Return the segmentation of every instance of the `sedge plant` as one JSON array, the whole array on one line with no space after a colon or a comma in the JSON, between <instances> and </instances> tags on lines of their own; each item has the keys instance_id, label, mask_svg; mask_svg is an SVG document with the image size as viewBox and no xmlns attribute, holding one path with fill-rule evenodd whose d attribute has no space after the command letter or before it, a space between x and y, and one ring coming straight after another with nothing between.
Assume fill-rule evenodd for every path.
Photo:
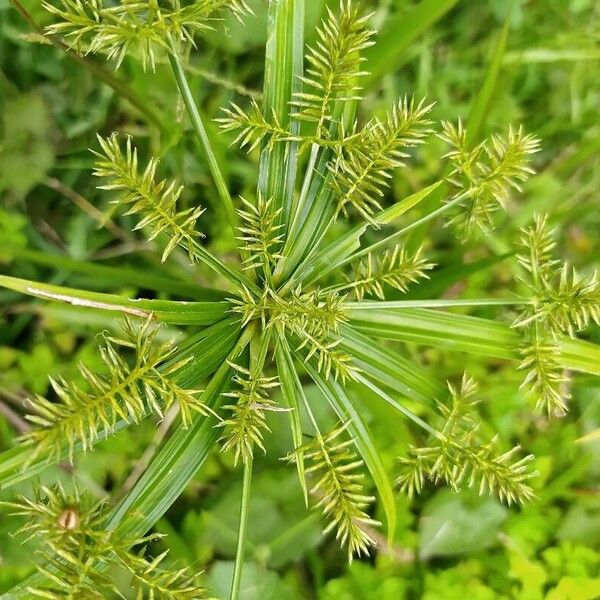
<instances>
[{"instance_id":1,"label":"sedge plant","mask_svg":"<svg viewBox=\"0 0 600 600\"><path fill-rule=\"evenodd\" d=\"M326 533L332 532L350 559L368 554L376 543L373 501L379 498L391 535L395 528L395 493L418 494L428 482L493 494L509 504L533 501L531 456L483 434L477 411L477 384L468 374L444 388L392 346L382 351L380 339L435 347L511 361L523 372L523 391L537 409L552 417L568 410L568 374L576 370L598 375L600 348L576 338L577 332L600 320L600 285L595 275L580 275L567 265L558 268L553 233L542 215L523 231L518 257L519 289L499 298L402 300L402 294L435 272L423 246L406 245L408 234L440 220L463 241L493 228L496 214L505 208L533 172L532 159L539 147L538 139L515 126L474 144L461 122L434 124L429 102L407 96L398 99L385 115L364 119L356 116L366 67L363 54L377 39L357 1L341 0L338 12L328 11L311 46L303 50L304 0L270 0L263 100L226 106L218 122L223 133L258 159L257 190L251 198L233 198L187 80L183 57L205 30L215 27L225 10L242 20L252 17L245 0L148 1L58 0L43 4L55 18L46 35L58 36L78 52L104 55L117 68L129 54L142 61L149 79L157 62L168 61L235 242L239 259L223 260L203 244L201 207L179 208L184 186L161 176L159 160L141 157L132 138L113 134L97 137L94 174L122 213L135 219L140 233L160 246L163 262L181 250L193 268L212 273L215 290L189 284L185 301L129 298L1 276L0 285L38 298L123 316L122 335L105 334L101 350L104 372L94 372L82 364L83 385L53 379L53 398L31 398L31 428L17 448L0 457L0 484L5 488L40 474L47 466L92 450L97 442L148 417L162 418L167 410L179 410L180 421L134 486L115 506L91 503L84 493L68 493L61 486L37 488L34 498L21 497L10 504L11 511L28 519L22 533L42 540L39 572L2 598L96 598L115 590L107 569L116 568L127 572L139 598L206 598L193 572L164 568L164 554L152 559L136 549L155 539L147 533L177 498L212 452L228 452L244 474L238 542L230 599L239 597L255 453L264 451L270 412L281 412L288 423L292 450L285 458L296 470L306 504L322 514ZM360 408L361 392L369 391L422 431L422 442L400 457L396 483L390 482ZM415 150L435 135L446 144L447 177L389 206L386 193L396 170L409 169ZM324 429L304 388L310 380L338 418L334 429ZM451 312L452 307L491 307L512 313L512 323ZM156 341L160 322L183 329L179 344ZM435 405L438 416L429 422L411 410L414 401ZM410 214L436 196L442 200L415 218Z\"/></svg>"}]
</instances>

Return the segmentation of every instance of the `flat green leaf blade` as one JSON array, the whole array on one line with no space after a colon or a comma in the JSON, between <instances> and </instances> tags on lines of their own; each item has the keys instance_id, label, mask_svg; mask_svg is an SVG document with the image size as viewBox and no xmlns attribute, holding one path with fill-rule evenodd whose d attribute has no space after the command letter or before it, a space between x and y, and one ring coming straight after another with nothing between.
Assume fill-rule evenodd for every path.
<instances>
[{"instance_id":1,"label":"flat green leaf blade","mask_svg":"<svg viewBox=\"0 0 600 600\"><path fill-rule=\"evenodd\" d=\"M561 340L561 356L563 365L567 368L578 371L600 376L600 346L584 340L576 339L566 337Z\"/></svg>"},{"instance_id":2,"label":"flat green leaf blade","mask_svg":"<svg viewBox=\"0 0 600 600\"><path fill-rule=\"evenodd\" d=\"M379 214L374 216L373 221L379 224L390 224L411 209L418 205L423 200L432 194L444 182L440 180L410 195L402 200L395 203L387 209L386 209Z\"/></svg>"},{"instance_id":3,"label":"flat green leaf blade","mask_svg":"<svg viewBox=\"0 0 600 600\"><path fill-rule=\"evenodd\" d=\"M403 309L399 310L357 310L350 313L351 325L359 331L372 336L466 352L492 357L508 359L517 357L515 349L519 343L519 338L516 332L507 326L497 322L470 316L427 309Z\"/></svg>"},{"instance_id":4,"label":"flat green leaf blade","mask_svg":"<svg viewBox=\"0 0 600 600\"><path fill-rule=\"evenodd\" d=\"M327 172L327 166L333 155L329 148L319 149L313 146L313 151L316 162L307 166L307 173L308 179L305 183L306 189L300 194L301 205L296 209L297 213L292 221L290 229L276 273L277 278L284 279L292 274L311 249L315 247L320 239L321 234L334 213L334 206L331 200L333 192L326 177L321 174Z\"/></svg>"},{"instance_id":5,"label":"flat green leaf blade","mask_svg":"<svg viewBox=\"0 0 600 600\"><path fill-rule=\"evenodd\" d=\"M281 339L277 341L276 354L277 371L281 386L282 395L287 407L291 408L290 417L290 422L294 447L298 448L303 445L303 438L298 397L304 393L301 383L295 368L294 369L293 361L289 348L285 339ZM299 479L303 492L305 502L308 506L308 491L305 474L305 467L302 453L296 452L296 462ZM304 397L304 402L308 401Z\"/></svg>"},{"instance_id":6,"label":"flat green leaf blade","mask_svg":"<svg viewBox=\"0 0 600 600\"><path fill-rule=\"evenodd\" d=\"M305 285L312 283L325 276L349 261L353 255L360 247L361 238L369 226L365 224L357 226L343 236L318 252L315 248L299 266L286 287L293 287L294 282L302 281ZM443 183L439 181L407 197L391 206L374 217L375 222L381 224L389 224L406 212L417 205L435 191Z\"/></svg>"},{"instance_id":7,"label":"flat green leaf blade","mask_svg":"<svg viewBox=\"0 0 600 600\"><path fill-rule=\"evenodd\" d=\"M319 253L301 264L285 286L287 288L293 288L295 283L302 282L306 285L313 283L324 275L330 272L360 248L360 239L366 230L368 225L363 225L354 230L349 232Z\"/></svg>"},{"instance_id":8,"label":"flat green leaf blade","mask_svg":"<svg viewBox=\"0 0 600 600\"><path fill-rule=\"evenodd\" d=\"M290 117L290 103L294 94L300 90L303 67L304 37L304 0L270 0L268 16L269 21L268 30L269 34L266 47L263 111L265 117L269 122L276 118L281 127L288 130L293 134L298 134L300 129L298 120ZM259 189L266 199L272 198L276 209L283 208L283 222L288 223L291 212L298 159L298 144L294 142L276 144L273 149L264 148L261 154L259 174Z\"/></svg>"},{"instance_id":9,"label":"flat green leaf blade","mask_svg":"<svg viewBox=\"0 0 600 600\"><path fill-rule=\"evenodd\" d=\"M499 83L499 78L507 43L509 28L509 20L507 19L495 42L485 76L484 80L474 101L471 106L467 121L467 139L469 146L478 142L481 136L483 128L491 107L495 99L495 92Z\"/></svg>"},{"instance_id":10,"label":"flat green leaf blade","mask_svg":"<svg viewBox=\"0 0 600 600\"><path fill-rule=\"evenodd\" d=\"M223 300L226 296L226 292L201 286L171 278L153 274L144 269L137 269L125 267L109 266L92 261L77 260L65 255L42 252L36 250L14 246L2 252L11 257L73 273L79 273L92 280L95 284L99 282L114 289L115 284L133 285L140 288L206 300Z\"/></svg>"},{"instance_id":11,"label":"flat green leaf blade","mask_svg":"<svg viewBox=\"0 0 600 600\"><path fill-rule=\"evenodd\" d=\"M380 397L397 411L414 422L433 435L437 435L437 432L429 424L400 402L391 396L368 379L359 373L356 378L362 384Z\"/></svg>"},{"instance_id":12,"label":"flat green leaf blade","mask_svg":"<svg viewBox=\"0 0 600 600\"><path fill-rule=\"evenodd\" d=\"M420 402L428 402L444 393L444 387L417 365L389 348L382 349L370 338L355 331L350 326L342 326L341 331L341 348L349 352L355 360L355 364L367 374L385 385L390 389L398 393Z\"/></svg>"},{"instance_id":13,"label":"flat green leaf blade","mask_svg":"<svg viewBox=\"0 0 600 600\"><path fill-rule=\"evenodd\" d=\"M371 337L407 342L491 357L516 360L519 358L518 349L522 341L518 331L505 324L482 318L424 308L418 309L352 311L350 323L354 329ZM560 340L562 365L567 368L600 376L600 346L583 340L564 337Z\"/></svg>"},{"instance_id":14,"label":"flat green leaf blade","mask_svg":"<svg viewBox=\"0 0 600 600\"><path fill-rule=\"evenodd\" d=\"M62 302L97 310L143 318L147 318L151 314L165 323L178 324L210 325L224 318L232 306L226 301L216 302L191 302L145 299L131 299L112 294L87 291L0 275L0 286L25 294L46 300Z\"/></svg>"}]
</instances>

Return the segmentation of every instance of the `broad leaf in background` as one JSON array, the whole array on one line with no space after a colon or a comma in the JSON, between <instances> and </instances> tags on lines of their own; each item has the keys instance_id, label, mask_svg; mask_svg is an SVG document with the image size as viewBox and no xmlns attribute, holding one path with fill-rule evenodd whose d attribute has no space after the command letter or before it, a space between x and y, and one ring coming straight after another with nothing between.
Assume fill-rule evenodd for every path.
<instances>
[{"instance_id":1,"label":"broad leaf in background","mask_svg":"<svg viewBox=\"0 0 600 600\"><path fill-rule=\"evenodd\" d=\"M424 561L436 556L449 556L475 553L496 544L498 532L507 515L506 509L495 500L464 493L458 494L445 490L439 492L424 505L419 526L419 555Z\"/></svg>"},{"instance_id":2,"label":"broad leaf in background","mask_svg":"<svg viewBox=\"0 0 600 600\"><path fill-rule=\"evenodd\" d=\"M0 192L12 191L19 197L25 196L34 186L41 182L54 163L54 149L51 142L53 127L50 111L42 93L34 92L10 98L5 102L1 117L3 124L0 137Z\"/></svg>"}]
</instances>

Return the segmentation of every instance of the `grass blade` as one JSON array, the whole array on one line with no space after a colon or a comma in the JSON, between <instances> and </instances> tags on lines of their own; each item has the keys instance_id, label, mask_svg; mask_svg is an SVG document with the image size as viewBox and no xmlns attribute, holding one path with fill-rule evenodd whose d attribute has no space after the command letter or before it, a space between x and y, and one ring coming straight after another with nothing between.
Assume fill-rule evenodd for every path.
<instances>
[{"instance_id":1,"label":"grass blade","mask_svg":"<svg viewBox=\"0 0 600 600\"><path fill-rule=\"evenodd\" d=\"M600 376L600 346L584 340L570 338L566 337L561 340L561 355L563 364L565 368Z\"/></svg>"},{"instance_id":2,"label":"grass blade","mask_svg":"<svg viewBox=\"0 0 600 600\"><path fill-rule=\"evenodd\" d=\"M403 309L394 311L352 311L350 322L353 328L360 332L373 337L413 343L496 358L517 360L521 338L516 330L502 323L482 318L427 309ZM564 337L561 341L561 362L565 368L600 376L600 346L583 340Z\"/></svg>"},{"instance_id":3,"label":"grass blade","mask_svg":"<svg viewBox=\"0 0 600 600\"><path fill-rule=\"evenodd\" d=\"M436 431L426 422L378 387L366 378L359 374L356 379L369 389L378 395L400 413L408 418L430 433L435 435Z\"/></svg>"},{"instance_id":4,"label":"grass blade","mask_svg":"<svg viewBox=\"0 0 600 600\"><path fill-rule=\"evenodd\" d=\"M350 324L359 331L372 336L466 352L498 358L511 359L516 356L515 349L519 343L519 335L507 326L497 322L470 316L461 315L428 309L404 309L393 311L352 311Z\"/></svg>"},{"instance_id":5,"label":"grass blade","mask_svg":"<svg viewBox=\"0 0 600 600\"><path fill-rule=\"evenodd\" d=\"M282 396L286 405L291 409L290 416L293 443L295 448L298 448L304 444L300 414L300 406L297 398L302 397L303 403L307 402L299 377L295 368L289 347L285 338L281 337L277 342L276 351L276 357L277 369L281 385ZM296 453L296 463L300 485L301 485L306 505L308 506L308 490L306 482L304 460L301 453Z\"/></svg>"},{"instance_id":6,"label":"grass blade","mask_svg":"<svg viewBox=\"0 0 600 600\"><path fill-rule=\"evenodd\" d=\"M343 326L341 330L341 347L347 351L354 357L356 365L368 375L383 384L391 390L417 401L427 403L444 392L444 387L416 364L389 348L382 349L370 338L355 331L352 327Z\"/></svg>"},{"instance_id":7,"label":"grass blade","mask_svg":"<svg viewBox=\"0 0 600 600\"><path fill-rule=\"evenodd\" d=\"M12 258L24 259L29 262L73 273L80 273L91 279L97 287L105 282L106 287L114 288L115 284L131 285L145 289L204 300L222 300L227 296L226 292L210 288L206 288L192 283L150 273L142 269L102 265L94 261L77 260L65 255L43 252L27 248L20 248L15 246L4 251Z\"/></svg>"},{"instance_id":8,"label":"grass blade","mask_svg":"<svg viewBox=\"0 0 600 600\"><path fill-rule=\"evenodd\" d=\"M169 54L169 60L184 103L205 158L207 162L233 234L236 238L238 220L228 186L213 150L204 123L194 99L182 65L175 48Z\"/></svg>"},{"instance_id":9,"label":"grass blade","mask_svg":"<svg viewBox=\"0 0 600 600\"><path fill-rule=\"evenodd\" d=\"M393 310L409 308L433 308L487 306L506 306L531 304L530 300L523 298L505 299L501 298L465 299L456 298L458 299L429 299L408 300L386 301L375 301L345 302L344 307L348 310Z\"/></svg>"},{"instance_id":10,"label":"grass blade","mask_svg":"<svg viewBox=\"0 0 600 600\"><path fill-rule=\"evenodd\" d=\"M281 259L275 272L276 282L290 276L311 249L315 247L315 241L320 238L321 233L333 215L334 207L331 201L332 190L327 181L321 174L327 172L327 165L333 155L329 148L320 149L315 146L312 151L310 161L306 169L307 180L300 196L282 254L283 258Z\"/></svg>"},{"instance_id":11,"label":"grass blade","mask_svg":"<svg viewBox=\"0 0 600 600\"><path fill-rule=\"evenodd\" d=\"M290 117L289 104L293 96L300 88L300 77L303 71L304 33L304 0L289 0L277 1L271 0L269 4L268 25L269 36L267 42L266 53L263 109L265 118L271 120L275 115L281 126L294 134L298 134L300 129L299 121ZM273 198L275 209L283 208L282 223L289 223L292 205L298 158L298 143L277 144L272 150L262 149L259 172L259 188L265 199Z\"/></svg>"},{"instance_id":12,"label":"grass blade","mask_svg":"<svg viewBox=\"0 0 600 600\"><path fill-rule=\"evenodd\" d=\"M381 225L393 223L397 219L408 211L416 206L422 201L431 195L443 183L442 179L410 195L402 200L395 203L387 209L386 209L379 214L374 216L373 221Z\"/></svg>"},{"instance_id":13,"label":"grass blade","mask_svg":"<svg viewBox=\"0 0 600 600\"><path fill-rule=\"evenodd\" d=\"M226 301L218 302L186 302L146 299L131 299L112 294L86 291L0 275L0 286L15 291L42 299L68 303L73 305L97 310L143 318L147 318L151 314L164 323L178 324L211 325L224 318L230 308L230 304Z\"/></svg>"},{"instance_id":14,"label":"grass blade","mask_svg":"<svg viewBox=\"0 0 600 600\"><path fill-rule=\"evenodd\" d=\"M299 266L283 289L291 289L296 282L302 281L306 284L312 283L346 263L351 256L360 248L360 241L362 236L368 228L366 224L357 226L322 250L314 249ZM439 181L403 199L374 217L374 222L381 224L389 224L406 212L420 203L439 187L443 183Z\"/></svg>"},{"instance_id":15,"label":"grass blade","mask_svg":"<svg viewBox=\"0 0 600 600\"><path fill-rule=\"evenodd\" d=\"M475 99L471 107L467 121L467 139L470 146L477 143L481 137L484 125L488 114L495 99L495 92L499 83L499 78L506 49L509 29L510 16L506 21L502 29L499 33L494 45L483 82Z\"/></svg>"}]
</instances>

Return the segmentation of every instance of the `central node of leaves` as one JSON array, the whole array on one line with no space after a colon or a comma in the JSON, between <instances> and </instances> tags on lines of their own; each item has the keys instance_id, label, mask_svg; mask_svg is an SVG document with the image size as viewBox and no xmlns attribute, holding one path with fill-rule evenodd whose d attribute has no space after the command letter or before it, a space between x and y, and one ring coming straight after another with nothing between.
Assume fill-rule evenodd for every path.
<instances>
[{"instance_id":1,"label":"central node of leaves","mask_svg":"<svg viewBox=\"0 0 600 600\"><path fill-rule=\"evenodd\" d=\"M252 321L258 322L263 332L275 328L280 336L284 336L296 343L298 350L304 350L306 361L315 356L318 371L324 373L328 378L330 374L344 381L348 378L353 378L358 369L352 365L350 356L338 347L341 342L340 329L349 319L343 304L347 296L331 291L313 290L305 293L299 287L282 294L268 287L259 295L255 295L245 287L240 299L231 299L234 306L233 311L241 316L244 326Z\"/></svg>"}]
</instances>

